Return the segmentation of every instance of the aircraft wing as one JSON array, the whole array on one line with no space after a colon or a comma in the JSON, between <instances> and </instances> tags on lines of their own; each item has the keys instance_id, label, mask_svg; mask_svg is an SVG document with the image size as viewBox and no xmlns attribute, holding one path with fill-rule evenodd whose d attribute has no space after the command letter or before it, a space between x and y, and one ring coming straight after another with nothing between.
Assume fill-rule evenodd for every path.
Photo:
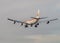
<instances>
[{"instance_id":1,"label":"aircraft wing","mask_svg":"<svg viewBox=\"0 0 60 43\"><path fill-rule=\"evenodd\" d=\"M7 19L14 22L14 24L17 23L24 23L22 21L14 20L9 18Z\"/></svg>"},{"instance_id":2,"label":"aircraft wing","mask_svg":"<svg viewBox=\"0 0 60 43\"><path fill-rule=\"evenodd\" d=\"M58 18L56 18L54 19L46 20L42 21L37 22L39 23L44 23L48 24L52 21L58 20Z\"/></svg>"}]
</instances>

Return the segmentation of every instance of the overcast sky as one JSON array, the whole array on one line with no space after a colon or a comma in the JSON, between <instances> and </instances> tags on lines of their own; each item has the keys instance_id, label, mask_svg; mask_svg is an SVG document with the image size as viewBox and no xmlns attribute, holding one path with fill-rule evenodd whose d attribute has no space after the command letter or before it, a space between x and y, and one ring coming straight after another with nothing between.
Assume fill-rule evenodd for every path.
<instances>
[{"instance_id":1,"label":"overcast sky","mask_svg":"<svg viewBox=\"0 0 60 43\"><path fill-rule=\"evenodd\" d=\"M50 17L48 19L56 18L60 19L60 0L0 0L0 43L60 43L60 20L55 21L50 23L50 24L47 25L46 23L41 23L38 27L38 28L33 27L35 26L32 27L24 28L24 26L20 26L20 24L15 24L14 26L13 22L8 21L7 18L16 19L22 21L27 20L25 19L30 19L30 17L32 17L36 16L37 11L39 8L40 12L40 17Z\"/></svg>"}]
</instances>

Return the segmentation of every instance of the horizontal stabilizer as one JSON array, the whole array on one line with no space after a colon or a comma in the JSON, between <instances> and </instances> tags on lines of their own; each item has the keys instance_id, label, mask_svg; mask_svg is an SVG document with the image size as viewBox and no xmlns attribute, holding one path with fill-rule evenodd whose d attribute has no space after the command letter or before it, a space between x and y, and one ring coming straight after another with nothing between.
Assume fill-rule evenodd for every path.
<instances>
[{"instance_id":1,"label":"horizontal stabilizer","mask_svg":"<svg viewBox=\"0 0 60 43\"><path fill-rule=\"evenodd\" d=\"M30 18L37 19L41 19L39 18L32 17Z\"/></svg>"},{"instance_id":2,"label":"horizontal stabilizer","mask_svg":"<svg viewBox=\"0 0 60 43\"><path fill-rule=\"evenodd\" d=\"M48 17L37 18L33 17L32 17L30 18L39 19L44 19Z\"/></svg>"}]
</instances>

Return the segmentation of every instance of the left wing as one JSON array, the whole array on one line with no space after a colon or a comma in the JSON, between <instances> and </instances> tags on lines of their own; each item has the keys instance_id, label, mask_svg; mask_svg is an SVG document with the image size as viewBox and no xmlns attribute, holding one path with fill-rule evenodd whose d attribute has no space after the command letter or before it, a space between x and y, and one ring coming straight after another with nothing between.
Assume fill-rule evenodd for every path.
<instances>
[{"instance_id":1,"label":"left wing","mask_svg":"<svg viewBox=\"0 0 60 43\"><path fill-rule=\"evenodd\" d=\"M39 23L45 23L45 21L47 25L48 24L52 21L58 20L58 18L54 18L56 19L45 20L43 21L39 21Z\"/></svg>"},{"instance_id":2,"label":"left wing","mask_svg":"<svg viewBox=\"0 0 60 43\"><path fill-rule=\"evenodd\" d=\"M22 21L14 20L9 18L7 19L14 22L14 24L17 23L24 23Z\"/></svg>"}]
</instances>

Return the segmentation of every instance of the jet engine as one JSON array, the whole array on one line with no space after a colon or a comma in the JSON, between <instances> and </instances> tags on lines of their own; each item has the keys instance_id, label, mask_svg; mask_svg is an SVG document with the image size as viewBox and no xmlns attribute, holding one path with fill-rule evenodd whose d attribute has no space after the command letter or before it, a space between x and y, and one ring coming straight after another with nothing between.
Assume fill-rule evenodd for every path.
<instances>
[{"instance_id":1,"label":"jet engine","mask_svg":"<svg viewBox=\"0 0 60 43\"><path fill-rule=\"evenodd\" d=\"M37 27L37 25L34 26Z\"/></svg>"},{"instance_id":2,"label":"jet engine","mask_svg":"<svg viewBox=\"0 0 60 43\"><path fill-rule=\"evenodd\" d=\"M28 27L28 25L25 25L25 27Z\"/></svg>"},{"instance_id":3,"label":"jet engine","mask_svg":"<svg viewBox=\"0 0 60 43\"><path fill-rule=\"evenodd\" d=\"M34 25L36 26L34 27L36 27L40 24L38 23Z\"/></svg>"},{"instance_id":4,"label":"jet engine","mask_svg":"<svg viewBox=\"0 0 60 43\"><path fill-rule=\"evenodd\" d=\"M39 23L35 24L38 25L39 25Z\"/></svg>"},{"instance_id":5,"label":"jet engine","mask_svg":"<svg viewBox=\"0 0 60 43\"><path fill-rule=\"evenodd\" d=\"M51 21L47 21L47 24L51 23L49 22Z\"/></svg>"}]
</instances>

